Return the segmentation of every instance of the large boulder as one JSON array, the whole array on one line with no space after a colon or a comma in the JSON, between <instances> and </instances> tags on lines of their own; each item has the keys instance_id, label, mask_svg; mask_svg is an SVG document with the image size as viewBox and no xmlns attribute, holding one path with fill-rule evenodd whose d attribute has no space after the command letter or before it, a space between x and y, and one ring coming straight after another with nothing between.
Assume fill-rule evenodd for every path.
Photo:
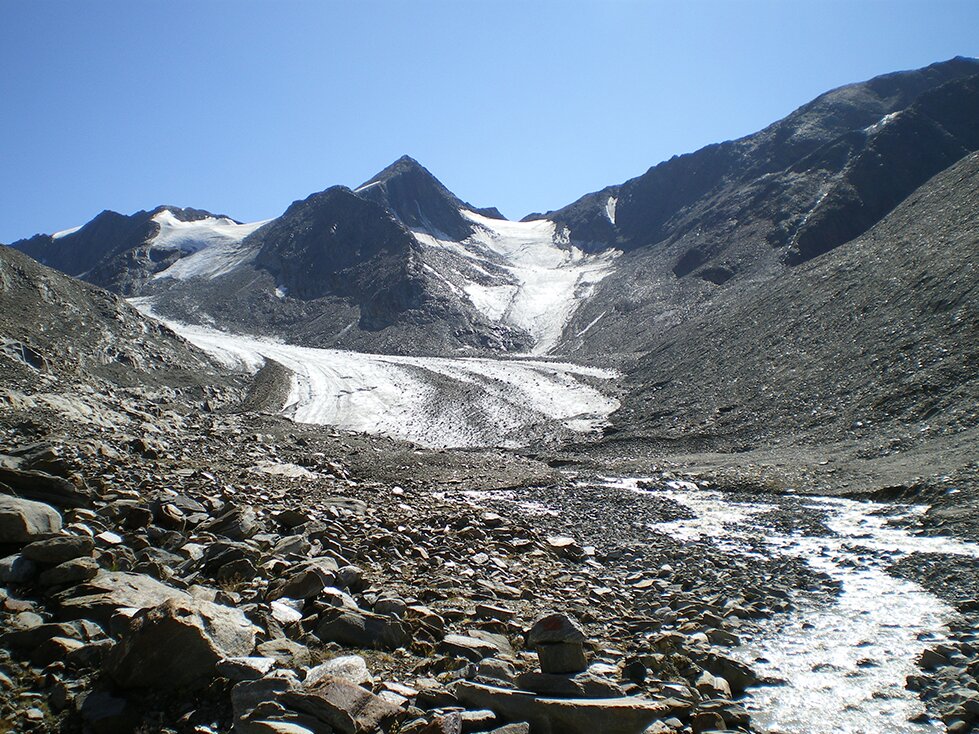
<instances>
[{"instance_id":1,"label":"large boulder","mask_svg":"<svg viewBox=\"0 0 979 734\"><path fill-rule=\"evenodd\" d=\"M123 688L175 689L205 684L214 675L216 664L224 658L250 655L255 646L255 628L242 612L236 609L201 600L170 599L155 607L142 610L134 616L128 629L108 655L105 666L112 679Z\"/></svg>"},{"instance_id":2,"label":"large boulder","mask_svg":"<svg viewBox=\"0 0 979 734\"><path fill-rule=\"evenodd\" d=\"M398 620L362 611L357 611L341 608L325 610L320 617L314 633L320 640L360 648L393 650L408 644L410 638L406 629Z\"/></svg>"},{"instance_id":3,"label":"large boulder","mask_svg":"<svg viewBox=\"0 0 979 734\"><path fill-rule=\"evenodd\" d=\"M537 652L542 672L550 674L571 674L583 672L588 667L584 651L585 634L576 621L564 614L553 613L538 619L531 628L528 635L528 642Z\"/></svg>"},{"instance_id":4,"label":"large boulder","mask_svg":"<svg viewBox=\"0 0 979 734\"><path fill-rule=\"evenodd\" d=\"M92 619L108 629L110 619L118 610L123 608L142 609L156 606L168 600L193 600L189 594L162 583L146 575L127 572L102 572L92 579L57 596L61 616L66 619Z\"/></svg>"},{"instance_id":5,"label":"large boulder","mask_svg":"<svg viewBox=\"0 0 979 734\"><path fill-rule=\"evenodd\" d=\"M0 486L6 486L17 496L63 508L90 507L92 503L91 492L87 488L77 486L66 479L40 471L20 469L0 466Z\"/></svg>"},{"instance_id":6,"label":"large boulder","mask_svg":"<svg viewBox=\"0 0 979 734\"><path fill-rule=\"evenodd\" d=\"M308 686L303 690L295 690L284 693L280 699L287 708L306 713L327 724L341 734L366 734L386 729L401 712L400 708L355 684L334 679L324 681L320 684Z\"/></svg>"},{"instance_id":7,"label":"large boulder","mask_svg":"<svg viewBox=\"0 0 979 734\"><path fill-rule=\"evenodd\" d=\"M58 511L49 505L31 500L0 494L0 544L23 544L51 536L59 532L62 526L62 519Z\"/></svg>"},{"instance_id":8,"label":"large boulder","mask_svg":"<svg viewBox=\"0 0 979 734\"><path fill-rule=\"evenodd\" d=\"M23 548L21 552L26 557L41 564L55 565L81 557L91 556L95 544L92 538L88 536L61 535L33 542Z\"/></svg>"}]
</instances>

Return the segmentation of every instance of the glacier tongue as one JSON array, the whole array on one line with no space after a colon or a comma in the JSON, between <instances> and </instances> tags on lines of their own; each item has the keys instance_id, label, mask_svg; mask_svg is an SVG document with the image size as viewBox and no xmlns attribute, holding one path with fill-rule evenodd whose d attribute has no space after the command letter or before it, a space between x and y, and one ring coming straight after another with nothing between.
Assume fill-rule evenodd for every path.
<instances>
[{"instance_id":1,"label":"glacier tongue","mask_svg":"<svg viewBox=\"0 0 979 734\"><path fill-rule=\"evenodd\" d=\"M462 267L448 266L449 271L440 275L463 292L472 305L489 319L502 322L529 332L534 340L533 354L545 354L556 346L566 324L582 301L590 295L596 285L611 272L612 262L620 253L613 251L597 254L586 254L562 241L554 223L544 220L517 222L489 218L467 210L461 210L462 215L476 225L474 234L460 243L419 231L412 232L421 244L453 253Z\"/></svg>"},{"instance_id":2,"label":"glacier tongue","mask_svg":"<svg viewBox=\"0 0 979 734\"><path fill-rule=\"evenodd\" d=\"M258 338L229 334L204 327L166 322L173 330L227 366L254 373L268 360L277 361L293 373L291 390L283 412L298 422L321 424L412 441L423 446L440 448L492 446L515 447L569 433L586 433L600 429L619 404L589 383L616 378L615 371L563 363L520 359L409 357L301 347ZM150 299L133 299L132 303L152 317Z\"/></svg>"}]
</instances>

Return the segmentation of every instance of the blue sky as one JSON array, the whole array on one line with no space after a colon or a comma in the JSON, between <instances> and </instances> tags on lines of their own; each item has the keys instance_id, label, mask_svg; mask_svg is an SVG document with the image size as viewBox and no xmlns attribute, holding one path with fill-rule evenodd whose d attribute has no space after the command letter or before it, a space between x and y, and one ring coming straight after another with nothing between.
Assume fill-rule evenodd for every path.
<instances>
[{"instance_id":1,"label":"blue sky","mask_svg":"<svg viewBox=\"0 0 979 734\"><path fill-rule=\"evenodd\" d=\"M277 216L294 200L337 183L356 186L405 152L418 159L460 197L478 206L496 206L512 218L565 205L584 193L633 177L665 158L756 131L828 89L886 72L917 67L958 55L979 56L979 2L876 0L661 2L643 0L482 2L478 0L303 2L288 0L101 1L0 0L0 243L81 224L105 208L127 213L165 203L203 208L247 221Z\"/></svg>"}]
</instances>

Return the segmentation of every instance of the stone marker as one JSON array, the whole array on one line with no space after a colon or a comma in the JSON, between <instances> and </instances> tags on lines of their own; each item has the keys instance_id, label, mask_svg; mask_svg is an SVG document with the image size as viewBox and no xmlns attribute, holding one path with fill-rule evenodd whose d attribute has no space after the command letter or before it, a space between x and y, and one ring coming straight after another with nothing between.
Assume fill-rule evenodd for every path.
<instances>
[{"instance_id":1,"label":"stone marker","mask_svg":"<svg viewBox=\"0 0 979 734\"><path fill-rule=\"evenodd\" d=\"M585 638L584 633L575 621L566 615L558 613L553 613L540 618L534 623L528 635L528 644L537 651L542 672L556 674L572 674L582 672L588 667L583 648Z\"/></svg>"}]
</instances>

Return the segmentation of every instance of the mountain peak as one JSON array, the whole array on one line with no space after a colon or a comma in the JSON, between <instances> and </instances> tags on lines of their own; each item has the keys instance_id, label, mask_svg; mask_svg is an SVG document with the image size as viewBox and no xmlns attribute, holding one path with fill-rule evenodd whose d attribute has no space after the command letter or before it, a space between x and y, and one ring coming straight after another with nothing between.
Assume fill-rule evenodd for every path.
<instances>
[{"instance_id":1,"label":"mountain peak","mask_svg":"<svg viewBox=\"0 0 979 734\"><path fill-rule=\"evenodd\" d=\"M405 176L414 178L427 179L450 194L436 177L415 159L408 155L404 155L383 169L370 179L354 190L359 191L370 186Z\"/></svg>"},{"instance_id":2,"label":"mountain peak","mask_svg":"<svg viewBox=\"0 0 979 734\"><path fill-rule=\"evenodd\" d=\"M386 207L409 229L420 230L435 236L442 236L456 240L462 240L472 234L472 224L459 213L461 209L470 208L441 183L434 175L412 157L404 155L366 182L354 190L355 194Z\"/></svg>"}]
</instances>

